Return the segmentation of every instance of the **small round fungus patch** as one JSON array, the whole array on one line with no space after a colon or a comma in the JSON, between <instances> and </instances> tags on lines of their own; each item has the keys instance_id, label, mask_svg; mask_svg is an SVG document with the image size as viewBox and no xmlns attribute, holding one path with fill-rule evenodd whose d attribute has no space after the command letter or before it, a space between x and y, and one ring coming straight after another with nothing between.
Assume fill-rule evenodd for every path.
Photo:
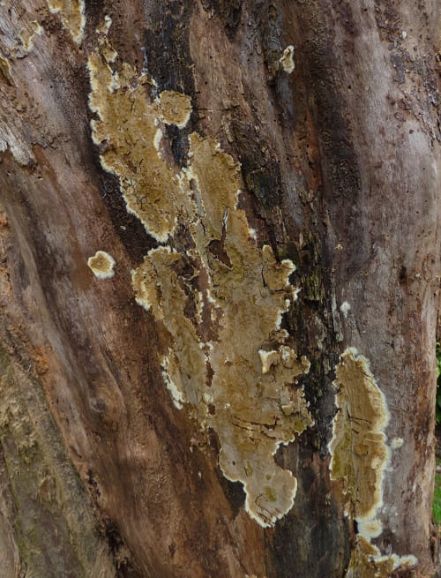
<instances>
[{"instance_id":1,"label":"small round fungus patch","mask_svg":"<svg viewBox=\"0 0 441 578\"><path fill-rule=\"evenodd\" d=\"M115 260L111 255L104 251L98 250L93 257L88 258L87 264L94 274L98 279L107 279L113 277L114 273Z\"/></svg>"}]
</instances>

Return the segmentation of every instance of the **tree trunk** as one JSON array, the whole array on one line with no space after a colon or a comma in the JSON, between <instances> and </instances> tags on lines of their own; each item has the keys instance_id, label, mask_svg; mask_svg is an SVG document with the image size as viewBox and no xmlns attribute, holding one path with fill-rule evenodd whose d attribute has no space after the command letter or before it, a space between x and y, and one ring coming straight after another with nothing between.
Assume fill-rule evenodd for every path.
<instances>
[{"instance_id":1,"label":"tree trunk","mask_svg":"<svg viewBox=\"0 0 441 578\"><path fill-rule=\"evenodd\" d=\"M439 115L441 5L435 0L275 0L112 0L29 0L26 4L5 0L0 4L1 200L0 449L0 559L3 577L289 578L435 576L440 558L431 519L434 467L435 351L440 273L441 160Z\"/></svg>"}]
</instances>

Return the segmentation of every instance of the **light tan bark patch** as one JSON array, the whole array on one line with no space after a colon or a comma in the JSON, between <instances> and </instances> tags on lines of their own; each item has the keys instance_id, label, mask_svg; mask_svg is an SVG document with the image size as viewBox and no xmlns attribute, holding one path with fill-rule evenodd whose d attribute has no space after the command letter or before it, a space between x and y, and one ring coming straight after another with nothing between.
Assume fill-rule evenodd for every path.
<instances>
[{"instance_id":1,"label":"light tan bark patch","mask_svg":"<svg viewBox=\"0 0 441 578\"><path fill-rule=\"evenodd\" d=\"M23 48L27 53L33 50L35 37L43 34L44 30L38 21L33 20L24 28L23 28L19 35Z\"/></svg>"}]
</instances>

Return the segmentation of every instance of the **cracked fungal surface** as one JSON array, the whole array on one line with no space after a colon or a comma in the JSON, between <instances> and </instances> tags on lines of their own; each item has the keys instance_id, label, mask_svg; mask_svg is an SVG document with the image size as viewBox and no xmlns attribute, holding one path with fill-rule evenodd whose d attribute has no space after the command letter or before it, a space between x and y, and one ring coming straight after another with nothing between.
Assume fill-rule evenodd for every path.
<instances>
[{"instance_id":1,"label":"cracked fungal surface","mask_svg":"<svg viewBox=\"0 0 441 578\"><path fill-rule=\"evenodd\" d=\"M191 100L189 96L169 90L164 90L160 95L157 102L161 118L165 124L173 124L180 128L184 128L188 122L190 118L192 110Z\"/></svg>"},{"instance_id":2,"label":"cracked fungal surface","mask_svg":"<svg viewBox=\"0 0 441 578\"><path fill-rule=\"evenodd\" d=\"M360 520L373 518L382 503L382 486L383 474L389 455L384 431L389 421L389 414L384 396L371 373L367 360L351 347L343 353L336 369L336 383L338 390L336 397L337 412L333 425L333 437L330 443L331 462L330 466L332 480L343 480L345 493L348 498L355 517Z\"/></svg>"},{"instance_id":3,"label":"cracked fungal surface","mask_svg":"<svg viewBox=\"0 0 441 578\"><path fill-rule=\"evenodd\" d=\"M78 44L82 42L86 20L85 17L85 7L84 0L47 0L48 6L51 13L59 14L63 25L70 33L74 41Z\"/></svg>"},{"instance_id":4,"label":"cracked fungal surface","mask_svg":"<svg viewBox=\"0 0 441 578\"><path fill-rule=\"evenodd\" d=\"M342 481L345 495L348 501L347 513L357 521L358 532L355 546L352 552L346 578L381 578L389 576L394 570L413 567L417 562L415 556L382 555L378 547L370 542L382 534L382 525L377 516L383 504L383 485L385 469L389 460L390 452L385 432L390 418L385 397L378 385L370 369L368 360L353 348L348 348L341 356L340 361L336 368L336 385L338 389L336 397L337 412L333 424L333 435L329 447L331 458L330 464L331 480Z\"/></svg>"},{"instance_id":5,"label":"cracked fungal surface","mask_svg":"<svg viewBox=\"0 0 441 578\"><path fill-rule=\"evenodd\" d=\"M109 65L116 58L116 54L107 43L103 43L102 50L91 54L88 63L92 90L89 100L90 109L98 115L99 120L92 121L92 135L95 143L102 146L101 163L104 169L118 177L128 211L138 217L150 235L160 242L165 242L176 227L181 192L177 172L158 153L158 138L159 112L157 103L149 101L146 86L153 82L145 75L139 76L134 68L125 63L120 73L114 72ZM182 117L175 110L174 117L182 121Z\"/></svg>"},{"instance_id":6,"label":"cracked fungal surface","mask_svg":"<svg viewBox=\"0 0 441 578\"><path fill-rule=\"evenodd\" d=\"M102 50L91 55L89 62L91 85L90 106L99 118L92 122L93 140L101 146L101 161L104 168L118 176L128 210L138 216L148 231L160 242L169 244L149 251L141 265L132 272L132 282L137 302L151 313L167 338L161 359L164 381L177 408L185 406L202 427L214 429L220 442L219 464L227 479L242 482L246 493L246 510L262 527L271 526L292 508L297 485L292 473L276 465L274 455L280 445L290 443L312 423L303 392L295 381L309 371L309 362L297 355L287 331L281 328L282 316L295 298L296 290L288 281L295 265L288 259L278 262L270 246L258 247L244 211L237 207L241 184L240 165L212 139L193 133L189 137L188 165L180 170L171 163L162 147L161 123L172 123L181 128L192 114L188 96L166 90L156 99L149 98L149 89L155 82L123 62L119 74L110 67L117 57L106 41L100 44L110 56L104 56Z\"/></svg>"}]
</instances>

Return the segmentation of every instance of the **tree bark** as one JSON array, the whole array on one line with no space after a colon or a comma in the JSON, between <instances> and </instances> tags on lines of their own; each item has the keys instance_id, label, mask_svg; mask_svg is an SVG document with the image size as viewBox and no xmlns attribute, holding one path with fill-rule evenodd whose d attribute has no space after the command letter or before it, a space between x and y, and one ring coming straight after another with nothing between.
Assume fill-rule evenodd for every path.
<instances>
[{"instance_id":1,"label":"tree bark","mask_svg":"<svg viewBox=\"0 0 441 578\"><path fill-rule=\"evenodd\" d=\"M334 0L193 0L101 0L31 0L23 4L5 0L0 5L1 198L0 457L0 561L4 577L293 578L412 576L426 578L439 573L438 541L431 518L434 469L435 351L440 275L441 160L439 116L441 5L434 0Z\"/></svg>"}]
</instances>

